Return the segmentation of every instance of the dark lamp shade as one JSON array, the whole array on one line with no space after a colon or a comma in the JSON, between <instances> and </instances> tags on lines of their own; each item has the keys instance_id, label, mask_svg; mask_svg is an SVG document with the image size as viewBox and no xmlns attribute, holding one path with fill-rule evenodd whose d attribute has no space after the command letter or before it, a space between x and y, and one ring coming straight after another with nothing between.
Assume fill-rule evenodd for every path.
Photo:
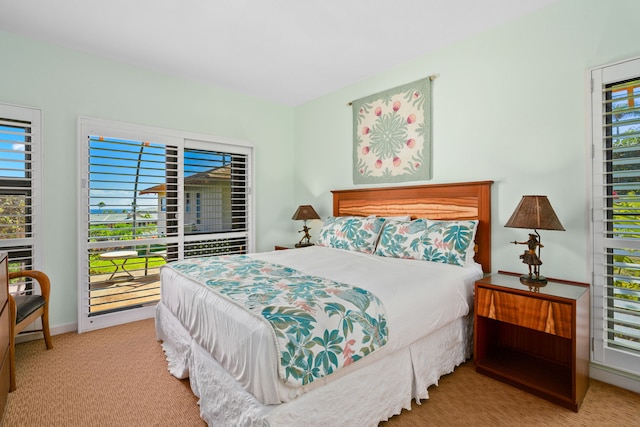
<instances>
[{"instance_id":1,"label":"dark lamp shade","mask_svg":"<svg viewBox=\"0 0 640 427\"><path fill-rule=\"evenodd\" d=\"M504 227L546 230L565 230L556 215L549 201L546 196L523 196L519 204L516 208L514 212L505 225Z\"/></svg>"},{"instance_id":2,"label":"dark lamp shade","mask_svg":"<svg viewBox=\"0 0 640 427\"><path fill-rule=\"evenodd\" d=\"M320 219L320 217L311 205L300 205L294 214L292 218L294 220L305 220Z\"/></svg>"}]
</instances>

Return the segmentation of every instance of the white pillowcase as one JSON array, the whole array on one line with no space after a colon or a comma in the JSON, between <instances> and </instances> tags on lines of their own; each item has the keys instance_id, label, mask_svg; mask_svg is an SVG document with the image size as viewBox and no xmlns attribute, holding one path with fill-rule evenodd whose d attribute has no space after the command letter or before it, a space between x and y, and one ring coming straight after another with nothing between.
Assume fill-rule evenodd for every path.
<instances>
[{"instance_id":1,"label":"white pillowcase","mask_svg":"<svg viewBox=\"0 0 640 427\"><path fill-rule=\"evenodd\" d=\"M411 221L411 216L409 215L403 215L405 216L400 216L382 217L385 218L386 220L399 221Z\"/></svg>"}]
</instances>

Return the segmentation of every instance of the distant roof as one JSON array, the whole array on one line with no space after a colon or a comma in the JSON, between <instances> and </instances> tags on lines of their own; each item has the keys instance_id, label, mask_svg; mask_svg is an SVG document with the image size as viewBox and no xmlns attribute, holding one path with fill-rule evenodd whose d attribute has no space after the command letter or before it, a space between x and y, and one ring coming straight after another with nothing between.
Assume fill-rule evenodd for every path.
<instances>
[{"instance_id":1,"label":"distant roof","mask_svg":"<svg viewBox=\"0 0 640 427\"><path fill-rule=\"evenodd\" d=\"M90 222L116 223L130 221L132 220L132 212L119 213L107 212L102 213L90 213ZM145 211L138 211L136 217L137 215L137 222L155 222L158 220L158 216L157 212Z\"/></svg>"},{"instance_id":2,"label":"distant roof","mask_svg":"<svg viewBox=\"0 0 640 427\"><path fill-rule=\"evenodd\" d=\"M184 183L185 187L199 185L209 185L221 180L229 180L231 177L231 165L226 165L224 166L216 167L203 172L197 173L189 176L184 179ZM165 183L144 189L139 192L140 195L166 192L166 185Z\"/></svg>"}]
</instances>

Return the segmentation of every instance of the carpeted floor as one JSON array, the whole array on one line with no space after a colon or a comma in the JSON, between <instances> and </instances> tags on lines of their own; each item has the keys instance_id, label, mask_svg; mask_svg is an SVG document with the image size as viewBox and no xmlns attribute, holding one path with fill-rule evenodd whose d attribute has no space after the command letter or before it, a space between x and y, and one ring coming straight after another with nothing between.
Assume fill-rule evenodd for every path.
<instances>
[{"instance_id":1,"label":"carpeted floor","mask_svg":"<svg viewBox=\"0 0 640 427\"><path fill-rule=\"evenodd\" d=\"M42 426L205 426L199 415L197 400L190 390L188 380L177 380L168 373L160 345L155 339L154 323L152 319L82 334L71 333L53 336L54 349L46 351L42 340L17 345L17 390L10 394L1 427ZM594 380L578 414L474 372L473 362L467 362L440 380L439 386L430 387L430 399L393 418L382 425L395 427L428 426L640 426L640 395Z\"/></svg>"},{"instance_id":2,"label":"carpeted floor","mask_svg":"<svg viewBox=\"0 0 640 427\"><path fill-rule=\"evenodd\" d=\"M470 361L458 367L452 374L442 377L438 386L429 388L430 399L419 405L413 402L411 411L405 411L381 425L388 427L431 426L516 426L520 427L529 426L590 426L605 427L640 426L640 395L599 381L591 380L590 387L578 413L574 412L475 372L474 363Z\"/></svg>"},{"instance_id":3,"label":"carpeted floor","mask_svg":"<svg viewBox=\"0 0 640 427\"><path fill-rule=\"evenodd\" d=\"M197 399L191 392L188 381L180 381L170 375L160 345L156 340L153 319L80 334L72 333L52 336L54 349L46 350L43 339L16 345L17 390L10 394L1 426L119 426L205 426L204 422L200 419Z\"/></svg>"}]
</instances>

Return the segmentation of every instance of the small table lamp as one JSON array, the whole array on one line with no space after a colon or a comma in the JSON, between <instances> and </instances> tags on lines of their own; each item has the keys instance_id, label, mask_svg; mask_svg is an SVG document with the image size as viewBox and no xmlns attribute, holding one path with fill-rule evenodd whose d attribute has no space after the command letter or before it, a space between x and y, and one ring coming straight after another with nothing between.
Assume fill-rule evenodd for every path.
<instances>
[{"instance_id":1,"label":"small table lamp","mask_svg":"<svg viewBox=\"0 0 640 427\"><path fill-rule=\"evenodd\" d=\"M529 268L529 274L520 276L520 281L530 287L543 286L547 283L547 279L539 274L540 266L542 262L540 258L541 243L540 236L536 229L565 231L556 215L549 201L546 196L523 196L519 204L505 225L504 227L533 229L535 234L529 234L529 239L525 242L514 241L513 244L526 244L528 247L520 257L523 263L528 264Z\"/></svg>"},{"instance_id":2,"label":"small table lamp","mask_svg":"<svg viewBox=\"0 0 640 427\"><path fill-rule=\"evenodd\" d=\"M297 247L311 246L309 232L310 228L307 227L306 222L307 220L316 219L320 219L320 217L311 205L300 205L292 217L293 220L303 220L304 224L303 229L299 231L305 233L301 240L294 246Z\"/></svg>"}]
</instances>

